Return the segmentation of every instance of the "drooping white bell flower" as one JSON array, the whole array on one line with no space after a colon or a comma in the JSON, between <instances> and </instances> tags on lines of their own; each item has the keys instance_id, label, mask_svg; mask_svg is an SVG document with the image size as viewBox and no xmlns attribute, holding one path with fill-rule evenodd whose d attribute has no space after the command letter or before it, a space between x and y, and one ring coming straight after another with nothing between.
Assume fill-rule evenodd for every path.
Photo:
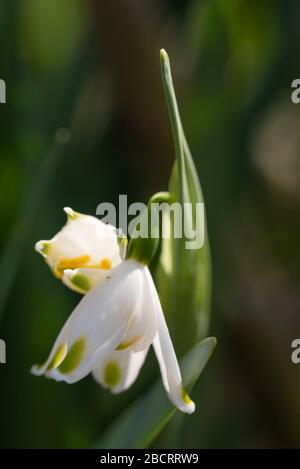
<instances>
[{"instance_id":1,"label":"drooping white bell flower","mask_svg":"<svg viewBox=\"0 0 300 469\"><path fill-rule=\"evenodd\" d=\"M63 228L50 240L43 240L36 243L35 249L42 255L56 277L60 279L69 287L74 290L84 294L94 285L104 280L107 274L107 271L122 261L122 251L119 244L115 227L104 223L94 217L78 213L65 206L64 210L68 217L67 222Z\"/></svg>"},{"instance_id":2,"label":"drooping white bell flower","mask_svg":"<svg viewBox=\"0 0 300 469\"><path fill-rule=\"evenodd\" d=\"M192 413L196 407L183 388L180 370L156 289L150 272L146 263L130 258L117 264L97 280L94 276L93 285L77 306L67 321L55 342L49 357L43 365L33 367L32 372L37 375L44 375L55 380L73 383L92 373L97 382L114 393L123 392L134 382L145 359L150 346L152 344L159 363L164 386L170 399L177 408L186 413ZM78 232L73 228L72 235L80 247L86 247L92 238L80 238L88 233L78 226ZM106 237L106 250L112 256L117 245L117 239L110 239L110 247ZM71 250L73 258L80 257L84 251ZM89 268L78 266L81 275L87 275ZM72 280L73 269L67 269L63 274ZM63 242L59 250L59 259L64 258ZM88 252L97 251L98 247L94 246ZM53 264L55 270L57 263L56 259ZM57 236L64 234L63 229Z\"/></svg>"}]
</instances>

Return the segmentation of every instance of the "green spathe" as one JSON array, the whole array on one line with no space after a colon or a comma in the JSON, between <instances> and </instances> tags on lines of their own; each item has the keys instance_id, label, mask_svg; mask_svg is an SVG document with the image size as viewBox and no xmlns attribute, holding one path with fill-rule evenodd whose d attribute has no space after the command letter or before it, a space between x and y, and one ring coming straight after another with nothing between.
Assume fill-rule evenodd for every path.
<instances>
[{"instance_id":1,"label":"green spathe","mask_svg":"<svg viewBox=\"0 0 300 469\"><path fill-rule=\"evenodd\" d=\"M202 218L197 218L197 207L204 202L198 174L186 139L181 120L173 84L169 58L165 50L160 50L162 78L169 114L176 155L176 159L169 184L169 190L173 199L183 205L190 204L193 208L185 219L186 234L192 232L194 226L202 234L204 243L199 245L197 249L190 249L192 240L187 237L180 238L173 236L174 230L174 221L169 217L172 236L168 239L163 240L158 265L155 272L155 280L160 287L161 299L165 314L170 318L171 328L176 346L176 351L180 354L188 350L192 344L207 336L209 329L212 274L211 270L210 249L204 213Z\"/></svg>"}]
</instances>

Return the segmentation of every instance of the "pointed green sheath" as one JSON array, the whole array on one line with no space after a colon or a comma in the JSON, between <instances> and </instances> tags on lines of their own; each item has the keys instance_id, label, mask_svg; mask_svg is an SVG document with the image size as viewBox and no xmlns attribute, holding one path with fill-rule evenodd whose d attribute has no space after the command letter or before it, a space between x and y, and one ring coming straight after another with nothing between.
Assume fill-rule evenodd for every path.
<instances>
[{"instance_id":1,"label":"pointed green sheath","mask_svg":"<svg viewBox=\"0 0 300 469\"><path fill-rule=\"evenodd\" d=\"M160 260L156 272L156 280L164 310L167 316L175 343L175 347L179 354L183 353L199 340L207 336L209 325L211 290L211 265L209 244L206 227L204 245L200 249L190 250L186 249L186 238L172 238L162 240ZM160 54L163 85L168 106L176 155L176 159L169 184L169 189L172 199L182 204L187 202L198 203L204 203L198 175L183 131L172 80L169 58L163 49ZM187 221L195 225L195 212L192 210L192 219ZM173 221L169 218L172 230Z\"/></svg>"}]
</instances>

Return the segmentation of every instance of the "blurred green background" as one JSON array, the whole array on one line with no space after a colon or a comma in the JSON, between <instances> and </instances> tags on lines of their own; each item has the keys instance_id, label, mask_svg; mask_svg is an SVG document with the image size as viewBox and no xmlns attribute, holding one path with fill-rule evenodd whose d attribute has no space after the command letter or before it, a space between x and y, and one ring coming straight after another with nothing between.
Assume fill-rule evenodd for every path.
<instances>
[{"instance_id":1,"label":"blurred green background","mask_svg":"<svg viewBox=\"0 0 300 469\"><path fill-rule=\"evenodd\" d=\"M7 104L0 106L0 205L1 231L0 336L7 343L7 364L0 367L0 447L44 447L79 448L92 446L109 423L160 374L155 361L151 356L131 390L115 398L103 390L89 377L73 386L34 377L29 372L31 365L45 358L64 321L80 298L53 277L33 248L36 241L54 235L66 220L61 207L67 206L92 215L101 201L118 201L118 194L128 194L129 201L145 201L157 190L166 190L174 156L170 127L160 76L159 51L163 46L171 57L175 85L184 126L199 174L205 198L214 274L211 334L218 336L218 348L193 393L198 411L191 416L177 415L152 446L173 448L232 447L291 447L300 445L300 369L290 361L291 340L300 336L300 269L298 244L300 235L300 107L291 103L291 81L300 77L300 3L295 0L111 0L0 0L0 76L7 84ZM175 337L175 348L181 347L180 338Z\"/></svg>"}]
</instances>

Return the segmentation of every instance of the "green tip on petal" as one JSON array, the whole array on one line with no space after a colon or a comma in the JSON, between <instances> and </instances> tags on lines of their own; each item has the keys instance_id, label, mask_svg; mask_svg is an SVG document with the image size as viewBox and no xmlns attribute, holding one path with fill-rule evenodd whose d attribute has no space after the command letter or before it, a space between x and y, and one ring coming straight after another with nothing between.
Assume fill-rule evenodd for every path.
<instances>
[{"instance_id":1,"label":"green tip on petal","mask_svg":"<svg viewBox=\"0 0 300 469\"><path fill-rule=\"evenodd\" d=\"M83 358L85 349L86 347L85 339L83 336L73 343L68 352L65 358L61 364L58 368L61 374L68 374L75 370L81 362Z\"/></svg>"},{"instance_id":2,"label":"green tip on petal","mask_svg":"<svg viewBox=\"0 0 300 469\"><path fill-rule=\"evenodd\" d=\"M86 292L91 288L91 285L89 279L85 276L81 274L75 274L70 280L74 285L83 291Z\"/></svg>"},{"instance_id":3,"label":"green tip on petal","mask_svg":"<svg viewBox=\"0 0 300 469\"><path fill-rule=\"evenodd\" d=\"M119 382L121 378L121 370L117 362L113 361L111 361L106 364L104 372L104 383L110 388L114 388Z\"/></svg>"},{"instance_id":4,"label":"green tip on petal","mask_svg":"<svg viewBox=\"0 0 300 469\"><path fill-rule=\"evenodd\" d=\"M63 209L67 216L69 222L70 221L76 219L80 214L74 211L72 208L68 207L64 207L64 209Z\"/></svg>"},{"instance_id":5,"label":"green tip on petal","mask_svg":"<svg viewBox=\"0 0 300 469\"><path fill-rule=\"evenodd\" d=\"M35 244L35 249L36 251L44 256L45 256L49 253L50 243L46 241L40 241Z\"/></svg>"},{"instance_id":6,"label":"green tip on petal","mask_svg":"<svg viewBox=\"0 0 300 469\"><path fill-rule=\"evenodd\" d=\"M193 402L190 398L188 394L183 387L182 392L182 398L185 404L188 405L192 405L193 403Z\"/></svg>"},{"instance_id":7,"label":"green tip on petal","mask_svg":"<svg viewBox=\"0 0 300 469\"><path fill-rule=\"evenodd\" d=\"M49 371L56 368L62 363L66 356L67 352L67 343L65 342L59 346L47 368L47 371Z\"/></svg>"}]
</instances>

